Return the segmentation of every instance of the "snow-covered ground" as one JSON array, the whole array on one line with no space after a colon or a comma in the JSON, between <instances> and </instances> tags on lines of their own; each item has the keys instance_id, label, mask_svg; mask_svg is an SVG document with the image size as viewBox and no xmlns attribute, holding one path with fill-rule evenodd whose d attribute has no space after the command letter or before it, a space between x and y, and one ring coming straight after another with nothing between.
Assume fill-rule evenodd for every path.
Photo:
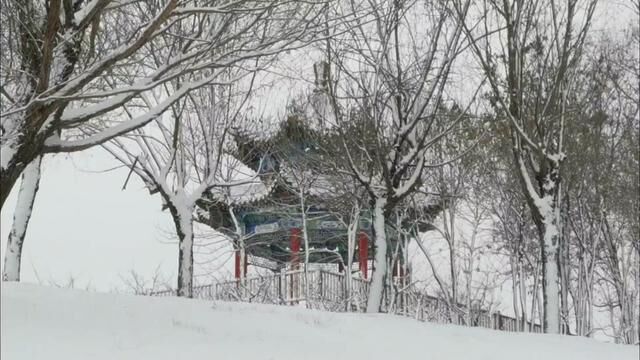
<instances>
[{"instance_id":1,"label":"snow-covered ground","mask_svg":"<svg viewBox=\"0 0 640 360\"><path fill-rule=\"evenodd\" d=\"M514 360L532 359L555 360L587 359L638 360L639 347L608 344L584 338L499 332L485 329L423 323L397 316L329 313L288 307L201 301L171 298L156 298L88 292L24 284L2 283L0 358L9 360L36 359L58 360L85 359L154 359L223 359L246 360L269 359L355 359Z\"/></svg>"}]
</instances>

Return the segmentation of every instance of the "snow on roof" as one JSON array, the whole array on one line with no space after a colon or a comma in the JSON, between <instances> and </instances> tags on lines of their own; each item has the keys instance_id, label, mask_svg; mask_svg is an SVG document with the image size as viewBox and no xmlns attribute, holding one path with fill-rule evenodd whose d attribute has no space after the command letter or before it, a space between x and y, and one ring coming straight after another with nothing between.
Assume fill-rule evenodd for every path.
<instances>
[{"instance_id":1,"label":"snow on roof","mask_svg":"<svg viewBox=\"0 0 640 360\"><path fill-rule=\"evenodd\" d=\"M338 184L340 187L340 191L344 191L347 186L352 183L350 180L333 173L322 173L315 171L304 171L296 169L285 163L281 163L279 173L283 180L291 187L296 190L303 189L307 195L316 196L323 196L338 195Z\"/></svg>"},{"instance_id":2,"label":"snow on roof","mask_svg":"<svg viewBox=\"0 0 640 360\"><path fill-rule=\"evenodd\" d=\"M275 182L265 183L264 179L256 172L231 155L225 153L221 161L220 168L220 182L233 183L231 186L215 187L209 191L214 199L229 205L241 205L253 202L258 201L269 195L275 186Z\"/></svg>"}]
</instances>

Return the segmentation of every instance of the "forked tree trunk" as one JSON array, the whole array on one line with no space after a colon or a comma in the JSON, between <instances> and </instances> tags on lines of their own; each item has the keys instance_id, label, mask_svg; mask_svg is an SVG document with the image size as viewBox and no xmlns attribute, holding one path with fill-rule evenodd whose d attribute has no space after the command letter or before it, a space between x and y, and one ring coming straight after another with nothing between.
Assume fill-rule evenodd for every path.
<instances>
[{"instance_id":1,"label":"forked tree trunk","mask_svg":"<svg viewBox=\"0 0 640 360\"><path fill-rule=\"evenodd\" d=\"M41 175L41 163L42 157L38 156L35 160L28 164L22 176L22 181L19 192L11 231L8 238L2 279L5 281L20 281L21 255L27 229L32 213L33 206L38 189Z\"/></svg>"},{"instance_id":2,"label":"forked tree trunk","mask_svg":"<svg viewBox=\"0 0 640 360\"><path fill-rule=\"evenodd\" d=\"M560 216L558 200L561 196L560 189L560 165L558 161L547 163L549 169L536 171L534 178L538 180L538 191L534 187L533 182L524 164L523 153L514 148L514 157L519 169L517 173L523 186L523 190L534 219L538 232L541 254L543 299L542 297L543 313L542 326L545 333L560 334L560 299L559 276L559 248L560 234L559 224Z\"/></svg>"}]
</instances>

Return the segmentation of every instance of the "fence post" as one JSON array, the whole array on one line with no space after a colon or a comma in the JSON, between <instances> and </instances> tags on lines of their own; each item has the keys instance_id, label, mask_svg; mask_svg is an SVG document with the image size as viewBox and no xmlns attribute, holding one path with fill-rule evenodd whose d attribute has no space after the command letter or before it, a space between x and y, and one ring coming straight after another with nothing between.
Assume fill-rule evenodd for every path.
<instances>
[{"instance_id":1,"label":"fence post","mask_svg":"<svg viewBox=\"0 0 640 360\"><path fill-rule=\"evenodd\" d=\"M288 294L286 277L285 272L285 268L281 268L283 269L280 269L280 278L279 276L280 282L280 293L281 303L287 304L287 294Z\"/></svg>"}]
</instances>

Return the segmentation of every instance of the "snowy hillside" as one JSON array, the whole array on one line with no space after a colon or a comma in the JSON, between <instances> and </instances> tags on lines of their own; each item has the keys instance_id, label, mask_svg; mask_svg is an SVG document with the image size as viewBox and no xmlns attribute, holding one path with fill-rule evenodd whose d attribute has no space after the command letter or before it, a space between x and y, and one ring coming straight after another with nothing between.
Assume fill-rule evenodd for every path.
<instances>
[{"instance_id":1,"label":"snowy hillside","mask_svg":"<svg viewBox=\"0 0 640 360\"><path fill-rule=\"evenodd\" d=\"M216 303L170 298L155 298L93 293L20 284L2 283L1 324L2 343L0 357L7 360L38 359L154 359L224 359L245 360L268 359L363 359L505 360L542 359L547 360L638 359L638 347L607 344L583 338L507 333L475 328L429 324L393 316L330 313L283 307L250 304Z\"/></svg>"}]
</instances>

